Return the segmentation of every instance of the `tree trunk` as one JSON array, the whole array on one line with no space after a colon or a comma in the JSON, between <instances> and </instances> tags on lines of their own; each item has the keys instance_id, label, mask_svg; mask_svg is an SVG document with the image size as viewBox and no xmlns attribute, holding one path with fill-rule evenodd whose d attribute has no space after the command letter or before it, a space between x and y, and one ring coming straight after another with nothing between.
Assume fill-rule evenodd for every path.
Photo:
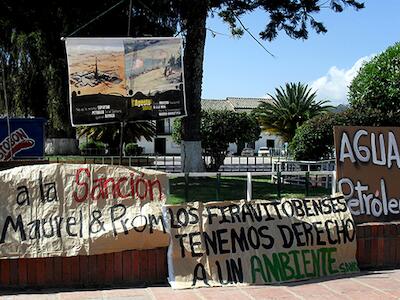
<instances>
[{"instance_id":1,"label":"tree trunk","mask_svg":"<svg viewBox=\"0 0 400 300\"><path fill-rule=\"evenodd\" d=\"M183 131L181 147L181 151L182 171L187 172L200 172L206 170L202 158L202 154L200 128L201 114L201 99L203 68L203 62L206 33L206 21L208 8L207 4L207 0L197 0L195 6L192 1L185 0L182 9L182 15L186 32L186 41L184 53L185 89L187 108L187 115L183 120Z\"/></svg>"}]
</instances>

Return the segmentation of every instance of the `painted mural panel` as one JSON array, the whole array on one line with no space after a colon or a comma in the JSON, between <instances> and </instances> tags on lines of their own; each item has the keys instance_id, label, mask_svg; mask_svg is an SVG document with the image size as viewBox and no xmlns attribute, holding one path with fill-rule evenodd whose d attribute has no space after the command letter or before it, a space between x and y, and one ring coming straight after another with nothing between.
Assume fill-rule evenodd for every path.
<instances>
[{"instance_id":1,"label":"painted mural panel","mask_svg":"<svg viewBox=\"0 0 400 300\"><path fill-rule=\"evenodd\" d=\"M135 121L159 119L186 115L186 108L184 96L182 42L181 38L67 38L66 44L69 72L70 100L71 119L73 125L88 125L110 123L117 123L123 121Z\"/></svg>"}]
</instances>

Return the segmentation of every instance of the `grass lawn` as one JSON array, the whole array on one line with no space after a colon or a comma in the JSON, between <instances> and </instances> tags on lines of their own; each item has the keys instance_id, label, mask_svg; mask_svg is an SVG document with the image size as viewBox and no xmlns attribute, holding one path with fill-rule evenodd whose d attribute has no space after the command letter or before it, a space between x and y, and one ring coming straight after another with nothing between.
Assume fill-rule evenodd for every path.
<instances>
[{"instance_id":1,"label":"grass lawn","mask_svg":"<svg viewBox=\"0 0 400 300\"><path fill-rule=\"evenodd\" d=\"M205 202L219 200L235 200L246 199L246 177L221 177L219 199L216 196L216 190L217 182L216 177L206 177L196 178L190 177L189 180L188 197L188 201L201 201ZM277 185L271 182L271 180L267 177L252 177L253 199L277 199ZM167 203L176 204L185 202L185 179L181 177L179 178L170 178L170 196ZM282 186L281 197L305 198L305 186L290 185L286 184ZM326 196L330 195L331 190L321 187L309 187L309 196Z\"/></svg>"},{"instance_id":2,"label":"grass lawn","mask_svg":"<svg viewBox=\"0 0 400 300\"><path fill-rule=\"evenodd\" d=\"M219 197L217 197L217 181L216 177L189 177L188 202L197 201L206 202L220 200L235 200L246 199L246 193L247 177L221 177L220 186ZM277 184L272 182L269 177L253 176L252 181L253 199L277 199ZM181 177L172 177L170 180L170 196L167 202L173 204L185 203L185 178ZM103 163L101 158L78 156L47 156L50 162L79 163ZM286 184L281 186L281 197L291 198L305 198L305 186L293 185ZM329 196L332 190L322 187L309 187L309 196ZM132 160L131 163L137 165L153 163L145 158ZM105 157L104 164L111 164L111 157ZM129 161L126 157L122 163L127 166ZM114 163L118 164L120 158L114 157Z\"/></svg>"}]
</instances>

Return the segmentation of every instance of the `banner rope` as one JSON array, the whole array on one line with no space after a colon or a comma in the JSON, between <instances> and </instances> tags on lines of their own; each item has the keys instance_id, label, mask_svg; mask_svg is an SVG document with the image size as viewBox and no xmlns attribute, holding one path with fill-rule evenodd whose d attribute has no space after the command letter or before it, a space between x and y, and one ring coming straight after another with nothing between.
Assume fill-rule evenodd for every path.
<instances>
[{"instance_id":1,"label":"banner rope","mask_svg":"<svg viewBox=\"0 0 400 300\"><path fill-rule=\"evenodd\" d=\"M88 22L81 26L73 32L71 34L67 35L67 37L71 37L72 36L95 21L103 16L113 9L121 4L127 0L122 0L120 1L105 11L101 13L94 18L92 19Z\"/></svg>"}]
</instances>

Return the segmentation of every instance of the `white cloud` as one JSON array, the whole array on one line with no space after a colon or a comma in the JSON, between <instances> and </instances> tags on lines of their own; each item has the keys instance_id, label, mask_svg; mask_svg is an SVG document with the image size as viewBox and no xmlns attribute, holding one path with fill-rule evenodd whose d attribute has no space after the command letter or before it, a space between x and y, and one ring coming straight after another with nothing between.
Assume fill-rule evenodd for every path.
<instances>
[{"instance_id":1,"label":"white cloud","mask_svg":"<svg viewBox=\"0 0 400 300\"><path fill-rule=\"evenodd\" d=\"M347 104L347 98L348 88L352 80L357 74L363 63L371 59L374 55L374 54L367 56L365 56L357 60L353 66L349 69L340 69L335 66L331 67L325 76L318 78L309 85L315 90L317 90L318 99L330 100L332 105Z\"/></svg>"}]
</instances>

